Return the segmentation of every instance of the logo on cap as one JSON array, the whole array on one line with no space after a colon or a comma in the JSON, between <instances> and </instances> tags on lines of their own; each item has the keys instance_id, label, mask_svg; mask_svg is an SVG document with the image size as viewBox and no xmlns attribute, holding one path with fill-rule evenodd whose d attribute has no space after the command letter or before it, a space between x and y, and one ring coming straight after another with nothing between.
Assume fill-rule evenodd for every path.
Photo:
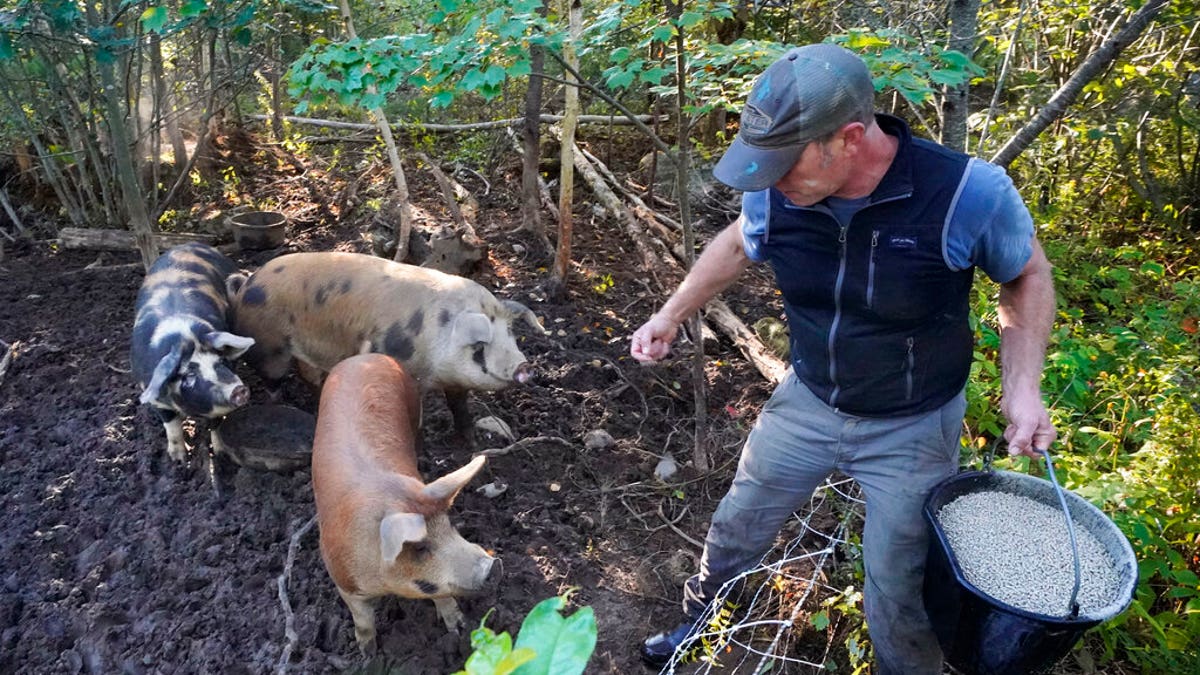
<instances>
[{"instance_id":1,"label":"logo on cap","mask_svg":"<svg viewBox=\"0 0 1200 675\"><path fill-rule=\"evenodd\" d=\"M774 123L773 118L766 114L756 107L750 104L746 104L742 112L740 122L742 131L755 135L760 135L768 133Z\"/></svg>"}]
</instances>

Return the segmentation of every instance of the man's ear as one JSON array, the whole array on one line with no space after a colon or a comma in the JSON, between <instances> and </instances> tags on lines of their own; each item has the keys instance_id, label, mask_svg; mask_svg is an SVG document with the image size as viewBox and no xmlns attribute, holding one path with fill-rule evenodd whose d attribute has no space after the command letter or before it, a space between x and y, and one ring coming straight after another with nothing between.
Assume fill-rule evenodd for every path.
<instances>
[{"instance_id":1,"label":"man's ear","mask_svg":"<svg viewBox=\"0 0 1200 675\"><path fill-rule=\"evenodd\" d=\"M862 122L854 121L843 126L840 134L843 142L847 149L854 148L856 149L864 140L866 133L866 127Z\"/></svg>"}]
</instances>

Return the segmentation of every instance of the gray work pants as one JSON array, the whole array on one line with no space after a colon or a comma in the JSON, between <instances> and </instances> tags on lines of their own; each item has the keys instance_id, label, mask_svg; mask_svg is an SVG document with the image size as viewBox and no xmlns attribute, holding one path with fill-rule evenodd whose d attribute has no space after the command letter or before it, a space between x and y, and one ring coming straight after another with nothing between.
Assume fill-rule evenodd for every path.
<instances>
[{"instance_id":1,"label":"gray work pants","mask_svg":"<svg viewBox=\"0 0 1200 675\"><path fill-rule=\"evenodd\" d=\"M856 479L865 494L866 512L863 540L866 580L864 596L866 617L879 674L934 675L941 672L942 655L923 607L922 586L928 547L927 525L921 515L923 502L934 485L957 472L959 457L959 438L966 405L964 392L933 412L894 418L863 418L835 411L820 400L790 371L765 406L745 444L733 483L712 518L698 574L687 581L683 608L687 616L697 620L722 584L755 564L772 545L782 524L811 497L811 493L836 469Z\"/></svg>"}]
</instances>

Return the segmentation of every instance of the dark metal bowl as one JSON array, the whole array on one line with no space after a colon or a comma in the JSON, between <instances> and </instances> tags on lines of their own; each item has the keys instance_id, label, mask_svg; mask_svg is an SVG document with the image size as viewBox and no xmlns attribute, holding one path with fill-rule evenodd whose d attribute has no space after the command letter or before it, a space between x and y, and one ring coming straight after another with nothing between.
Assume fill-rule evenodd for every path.
<instances>
[{"instance_id":1,"label":"dark metal bowl","mask_svg":"<svg viewBox=\"0 0 1200 675\"><path fill-rule=\"evenodd\" d=\"M291 406L270 404L246 406L236 410L222 420L213 432L214 453L227 455L238 465L252 469L286 473L308 467L311 461L312 444L315 428L315 416Z\"/></svg>"}]
</instances>

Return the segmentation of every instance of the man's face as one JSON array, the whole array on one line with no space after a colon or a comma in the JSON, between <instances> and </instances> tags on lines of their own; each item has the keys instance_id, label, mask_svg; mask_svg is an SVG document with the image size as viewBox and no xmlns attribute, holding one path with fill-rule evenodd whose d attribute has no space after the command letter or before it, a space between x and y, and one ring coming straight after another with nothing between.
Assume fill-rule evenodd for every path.
<instances>
[{"instance_id":1,"label":"man's face","mask_svg":"<svg viewBox=\"0 0 1200 675\"><path fill-rule=\"evenodd\" d=\"M826 143L813 142L808 144L795 164L774 186L794 204L798 206L811 206L831 195L835 195L843 186L849 171L849 163L843 155L844 141L839 134Z\"/></svg>"}]
</instances>

